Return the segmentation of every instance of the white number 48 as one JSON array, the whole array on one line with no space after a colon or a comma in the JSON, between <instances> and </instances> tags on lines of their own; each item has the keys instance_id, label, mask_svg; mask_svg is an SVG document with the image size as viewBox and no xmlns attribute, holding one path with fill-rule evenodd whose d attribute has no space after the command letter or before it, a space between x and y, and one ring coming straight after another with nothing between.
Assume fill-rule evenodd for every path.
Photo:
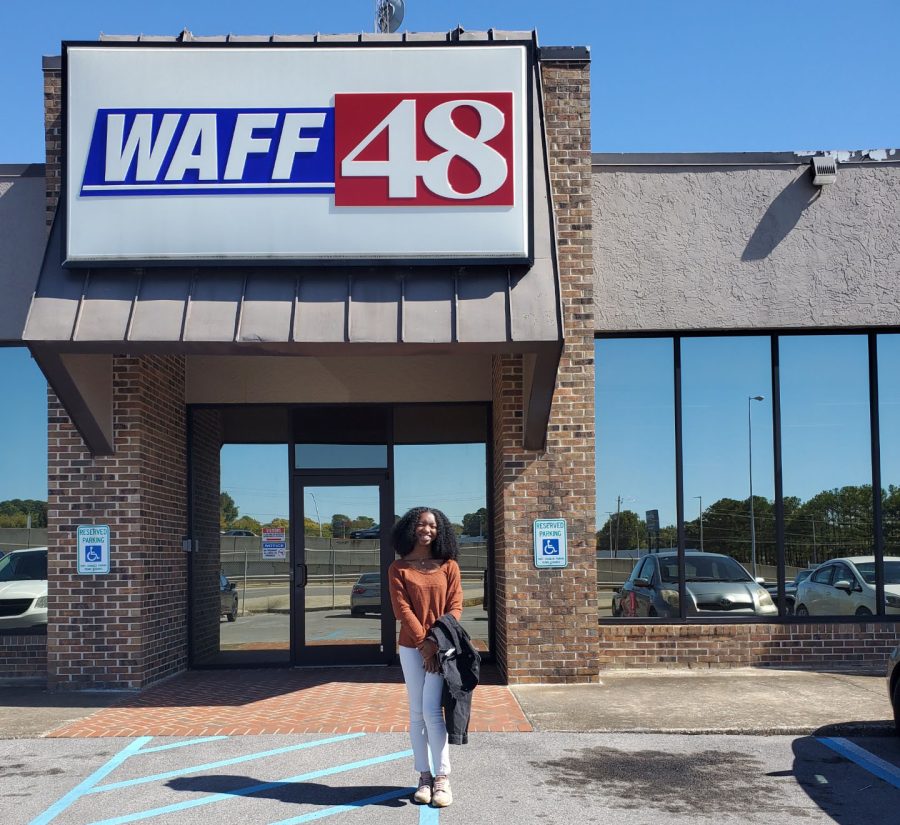
<instances>
[{"instance_id":1,"label":"white number 48","mask_svg":"<svg viewBox=\"0 0 900 825\"><path fill-rule=\"evenodd\" d=\"M503 130L506 118L501 110L485 101L461 99L439 104L428 113L424 121L424 130L429 139L445 151L426 161L417 160L416 121L416 101L411 98L401 101L341 162L341 172L344 177L372 177L387 178L389 198L416 198L417 178L421 177L427 189L437 196L457 200L471 200L486 197L499 189L508 178L507 160L487 143ZM461 192L453 188L449 178L449 166L454 157L459 157L471 164L479 174L479 186L471 192ZM473 137L460 130L452 119L453 111L462 106L471 107L479 114L480 124L478 134ZM384 129L388 134L388 160L362 161L356 159Z\"/></svg>"}]
</instances>

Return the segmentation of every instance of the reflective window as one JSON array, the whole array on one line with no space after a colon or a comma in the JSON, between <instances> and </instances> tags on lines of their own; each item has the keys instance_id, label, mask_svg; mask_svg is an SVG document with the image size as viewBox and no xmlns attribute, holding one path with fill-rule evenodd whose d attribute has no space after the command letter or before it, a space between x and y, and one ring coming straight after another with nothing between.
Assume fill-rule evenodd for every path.
<instances>
[{"instance_id":1,"label":"reflective window","mask_svg":"<svg viewBox=\"0 0 900 825\"><path fill-rule=\"evenodd\" d=\"M682 411L686 549L715 553L737 561L755 577L761 577L775 589L777 585L777 550L775 537L774 464L772 429L771 343L769 337L711 337L682 339ZM758 591L754 606L759 615L772 615L771 594ZM689 574L688 591L692 604L700 598L700 588L691 583ZM714 565L715 576L726 569L724 565ZM788 572L792 578L796 571L792 568Z\"/></svg>"},{"instance_id":2,"label":"reflective window","mask_svg":"<svg viewBox=\"0 0 900 825\"><path fill-rule=\"evenodd\" d=\"M830 559L858 557L873 559L873 513L872 506L867 337L863 335L782 336L780 337L783 480L785 517L785 555L788 570L814 566ZM799 583L796 595L796 610L802 615L864 615L875 612L874 591L858 598L835 592L835 588Z\"/></svg>"},{"instance_id":3,"label":"reflective window","mask_svg":"<svg viewBox=\"0 0 900 825\"><path fill-rule=\"evenodd\" d=\"M630 575L640 557L650 550L673 548L676 544L673 343L671 339L614 339L596 341L596 457L597 505L596 538L599 616L642 617L660 615L664 605L649 601L645 588L636 587Z\"/></svg>"},{"instance_id":4,"label":"reflective window","mask_svg":"<svg viewBox=\"0 0 900 825\"><path fill-rule=\"evenodd\" d=\"M193 577L194 657L197 664L289 663L290 659L290 578L291 556L288 479L288 446L284 444L224 444L219 453L218 529L217 548L208 548L206 534L201 534L199 552L194 558ZM208 475L196 473L205 487L200 496L195 493L195 507L213 494L206 486Z\"/></svg>"},{"instance_id":5,"label":"reflective window","mask_svg":"<svg viewBox=\"0 0 900 825\"><path fill-rule=\"evenodd\" d=\"M387 446L383 444L296 444L296 469L334 469L379 468L387 467Z\"/></svg>"},{"instance_id":6,"label":"reflective window","mask_svg":"<svg viewBox=\"0 0 900 825\"><path fill-rule=\"evenodd\" d=\"M465 602L461 621L479 649L486 652L489 645L488 620L492 583L489 577L489 543L490 526L488 518L486 478L486 445L482 443L462 444L432 444L398 445L394 446L395 492L395 509L398 516L415 506L430 506L443 511L456 531L460 553L459 558Z\"/></svg>"},{"instance_id":7,"label":"reflective window","mask_svg":"<svg viewBox=\"0 0 900 825\"><path fill-rule=\"evenodd\" d=\"M900 334L879 335L877 339L880 443L884 548L884 554L887 561L885 567L885 584L890 582L889 571L900 567ZM887 598L889 613L900 612L900 594L889 594ZM899 583L894 577L894 583Z\"/></svg>"}]
</instances>

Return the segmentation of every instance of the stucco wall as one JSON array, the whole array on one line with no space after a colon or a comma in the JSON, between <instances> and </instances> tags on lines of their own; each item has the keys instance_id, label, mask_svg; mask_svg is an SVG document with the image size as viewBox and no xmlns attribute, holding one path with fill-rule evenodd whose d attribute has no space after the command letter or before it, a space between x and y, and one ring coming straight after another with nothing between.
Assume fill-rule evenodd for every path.
<instances>
[{"instance_id":1,"label":"stucco wall","mask_svg":"<svg viewBox=\"0 0 900 825\"><path fill-rule=\"evenodd\" d=\"M884 326L900 325L900 164L875 161L839 167L837 181L822 190L813 186L808 162L776 167L593 166L592 179L596 331L721 330L766 328Z\"/></svg>"}]
</instances>

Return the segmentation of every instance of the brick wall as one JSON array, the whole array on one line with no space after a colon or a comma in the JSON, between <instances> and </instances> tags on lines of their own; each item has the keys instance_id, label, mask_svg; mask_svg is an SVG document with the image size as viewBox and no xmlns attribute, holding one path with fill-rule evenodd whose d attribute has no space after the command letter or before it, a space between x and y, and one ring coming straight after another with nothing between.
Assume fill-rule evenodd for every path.
<instances>
[{"instance_id":1,"label":"brick wall","mask_svg":"<svg viewBox=\"0 0 900 825\"><path fill-rule=\"evenodd\" d=\"M61 154L62 150L61 115L61 63L58 57L44 58L44 92L46 160L45 175L47 195L47 207L46 221L49 229L53 219L60 194L61 180Z\"/></svg>"},{"instance_id":2,"label":"brick wall","mask_svg":"<svg viewBox=\"0 0 900 825\"><path fill-rule=\"evenodd\" d=\"M202 409L192 411L190 436L191 450L191 534L198 542L198 549L191 557L191 631L192 661L198 665L219 652L220 639L219 588L220 553L219 497L220 485L221 413L216 410Z\"/></svg>"},{"instance_id":3,"label":"brick wall","mask_svg":"<svg viewBox=\"0 0 900 825\"><path fill-rule=\"evenodd\" d=\"M19 634L5 634L0 636L0 680L25 679L45 679L47 674L47 637L43 635Z\"/></svg>"},{"instance_id":4,"label":"brick wall","mask_svg":"<svg viewBox=\"0 0 900 825\"><path fill-rule=\"evenodd\" d=\"M863 624L792 624L662 625L605 625L600 627L600 665L601 669L678 667L699 668L719 668L749 666L803 667L812 668L868 665L883 667L891 650L900 642L900 625L889 623L867 623Z\"/></svg>"},{"instance_id":5,"label":"brick wall","mask_svg":"<svg viewBox=\"0 0 900 825\"><path fill-rule=\"evenodd\" d=\"M47 665L49 686L59 688L139 688L186 668L186 621L187 599L186 556L181 548L181 538L186 532L186 474L183 358L177 357L115 357L113 368L113 420L116 455L92 457L52 390L48 406L48 545L49 549ZM111 572L107 575L77 575L76 534L79 524L109 524L111 532Z\"/></svg>"},{"instance_id":6,"label":"brick wall","mask_svg":"<svg viewBox=\"0 0 900 825\"><path fill-rule=\"evenodd\" d=\"M594 339L591 242L589 65L585 62L545 62L541 65L551 184L556 223L565 334L565 346L559 368L545 451L534 452L523 450L523 368L521 356L496 356L493 366L494 484L497 618L496 643L498 663L509 682L586 682L598 679L596 576L594 554L595 487L594 482ZM537 570L533 563L532 520L563 515L568 521L569 567L563 570Z\"/></svg>"}]
</instances>

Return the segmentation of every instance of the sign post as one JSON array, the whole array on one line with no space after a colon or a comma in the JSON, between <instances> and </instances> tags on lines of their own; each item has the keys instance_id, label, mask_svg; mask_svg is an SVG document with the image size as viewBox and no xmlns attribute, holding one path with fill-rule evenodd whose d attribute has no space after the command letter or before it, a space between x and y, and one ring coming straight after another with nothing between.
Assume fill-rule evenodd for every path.
<instances>
[{"instance_id":1,"label":"sign post","mask_svg":"<svg viewBox=\"0 0 900 825\"><path fill-rule=\"evenodd\" d=\"M534 521L534 563L537 568L567 568L567 528L565 519L539 519Z\"/></svg>"}]
</instances>

